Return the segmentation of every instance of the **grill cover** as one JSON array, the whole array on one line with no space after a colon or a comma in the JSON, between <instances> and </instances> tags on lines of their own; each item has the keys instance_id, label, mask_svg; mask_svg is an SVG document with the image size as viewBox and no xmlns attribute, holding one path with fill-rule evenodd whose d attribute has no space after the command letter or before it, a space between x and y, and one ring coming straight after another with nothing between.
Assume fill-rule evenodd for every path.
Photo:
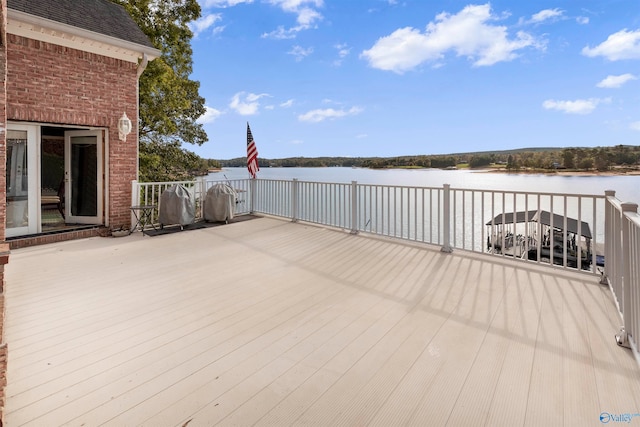
<instances>
[{"instance_id":1,"label":"grill cover","mask_svg":"<svg viewBox=\"0 0 640 427\"><path fill-rule=\"evenodd\" d=\"M159 221L161 225L172 224L180 224L181 226L193 223L195 218L195 207L194 198L190 191L185 187L179 184L175 184L164 191L161 196L159 210Z\"/></svg>"},{"instance_id":2,"label":"grill cover","mask_svg":"<svg viewBox=\"0 0 640 427\"><path fill-rule=\"evenodd\" d=\"M222 183L218 183L211 187L207 192L204 205L204 214L203 214L205 221L222 222L233 218L235 212L235 208L237 195L234 189L229 185Z\"/></svg>"}]
</instances>

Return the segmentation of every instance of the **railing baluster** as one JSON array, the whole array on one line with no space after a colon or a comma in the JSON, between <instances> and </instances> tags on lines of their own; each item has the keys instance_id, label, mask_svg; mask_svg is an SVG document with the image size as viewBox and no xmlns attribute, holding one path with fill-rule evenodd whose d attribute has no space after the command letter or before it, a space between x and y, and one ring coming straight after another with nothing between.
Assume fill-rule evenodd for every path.
<instances>
[{"instance_id":1,"label":"railing baluster","mask_svg":"<svg viewBox=\"0 0 640 427\"><path fill-rule=\"evenodd\" d=\"M358 234L358 229L357 220L358 212L357 205L358 207L357 190L357 182L352 180L351 187L351 234Z\"/></svg>"},{"instance_id":2,"label":"railing baluster","mask_svg":"<svg viewBox=\"0 0 640 427\"><path fill-rule=\"evenodd\" d=\"M443 221L444 219L443 228L443 245L440 251L447 253L451 253L453 250L450 244L450 227L451 223L450 204L450 184L444 184L443 189Z\"/></svg>"}]
</instances>

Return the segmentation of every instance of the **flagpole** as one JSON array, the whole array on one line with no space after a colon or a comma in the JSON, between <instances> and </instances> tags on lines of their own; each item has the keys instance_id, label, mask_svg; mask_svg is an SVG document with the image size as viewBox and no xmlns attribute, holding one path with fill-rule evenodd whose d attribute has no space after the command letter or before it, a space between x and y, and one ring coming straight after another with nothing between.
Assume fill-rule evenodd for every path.
<instances>
[{"instance_id":1,"label":"flagpole","mask_svg":"<svg viewBox=\"0 0 640 427\"><path fill-rule=\"evenodd\" d=\"M249 212L253 213L255 204L255 200L257 176L257 172L259 171L258 158L258 152L248 121L247 122L247 168L250 175L250 203Z\"/></svg>"},{"instance_id":2,"label":"flagpole","mask_svg":"<svg viewBox=\"0 0 640 427\"><path fill-rule=\"evenodd\" d=\"M259 170L258 157L258 153L257 149L250 127L249 123L247 121L247 168L252 179L257 179L257 173Z\"/></svg>"}]
</instances>

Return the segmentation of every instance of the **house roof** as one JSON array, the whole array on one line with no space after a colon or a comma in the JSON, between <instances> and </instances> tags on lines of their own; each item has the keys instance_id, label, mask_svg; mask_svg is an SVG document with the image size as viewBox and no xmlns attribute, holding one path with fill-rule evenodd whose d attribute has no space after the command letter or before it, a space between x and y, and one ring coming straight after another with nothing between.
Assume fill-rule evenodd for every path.
<instances>
[{"instance_id":1,"label":"house roof","mask_svg":"<svg viewBox=\"0 0 640 427\"><path fill-rule=\"evenodd\" d=\"M123 7L107 0L7 0L7 8L71 26L152 48L154 47L146 36Z\"/></svg>"}]
</instances>

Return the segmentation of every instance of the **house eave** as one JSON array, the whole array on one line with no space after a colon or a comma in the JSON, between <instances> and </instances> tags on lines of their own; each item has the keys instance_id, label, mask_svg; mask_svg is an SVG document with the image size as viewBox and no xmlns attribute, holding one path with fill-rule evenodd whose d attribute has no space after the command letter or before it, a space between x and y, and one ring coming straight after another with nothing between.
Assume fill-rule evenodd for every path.
<instances>
[{"instance_id":1,"label":"house eave","mask_svg":"<svg viewBox=\"0 0 640 427\"><path fill-rule=\"evenodd\" d=\"M146 55L150 61L162 55L160 50L150 47L94 32L8 8L7 19L7 33L88 52L118 59L130 62L137 63Z\"/></svg>"}]
</instances>

